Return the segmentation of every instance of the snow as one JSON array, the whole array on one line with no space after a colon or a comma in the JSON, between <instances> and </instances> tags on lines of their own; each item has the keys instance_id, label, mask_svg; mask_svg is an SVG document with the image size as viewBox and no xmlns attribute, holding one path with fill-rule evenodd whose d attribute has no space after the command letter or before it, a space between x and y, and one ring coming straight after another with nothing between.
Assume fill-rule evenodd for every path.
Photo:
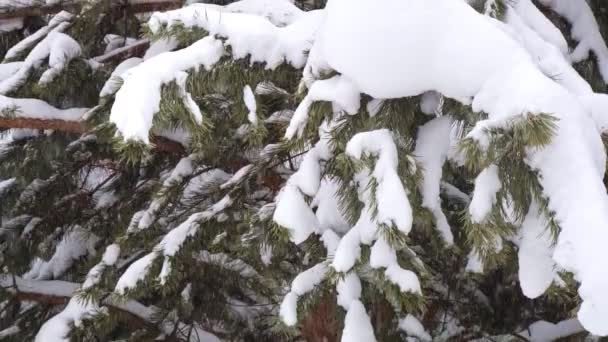
<instances>
[{"instance_id":1,"label":"snow","mask_svg":"<svg viewBox=\"0 0 608 342\"><path fill-rule=\"evenodd\" d=\"M330 140L321 133L321 138L319 142L305 154L296 173L290 177L289 182L300 189L305 195L312 197L316 195L319 189L321 181L321 162L329 159L332 155L327 141Z\"/></svg>"},{"instance_id":2,"label":"snow","mask_svg":"<svg viewBox=\"0 0 608 342\"><path fill-rule=\"evenodd\" d=\"M106 267L113 266L116 262L120 254L120 246L116 244L112 244L107 246L105 251L100 262L90 270L82 286L82 289L87 289L97 284L100 280L101 274Z\"/></svg>"},{"instance_id":3,"label":"snow","mask_svg":"<svg viewBox=\"0 0 608 342\"><path fill-rule=\"evenodd\" d=\"M358 276L353 271L339 280L336 286L337 296L337 303L343 308L348 311L351 303L360 299L362 289L361 282Z\"/></svg>"},{"instance_id":4,"label":"snow","mask_svg":"<svg viewBox=\"0 0 608 342\"><path fill-rule=\"evenodd\" d=\"M321 182L318 190L310 205L317 208L315 214L316 216L322 231L329 229L338 233L344 233L350 229L350 227L341 209L341 205L339 201L338 192L340 188L340 184L335 180L326 177Z\"/></svg>"},{"instance_id":5,"label":"snow","mask_svg":"<svg viewBox=\"0 0 608 342\"><path fill-rule=\"evenodd\" d=\"M57 14L49 21L48 25L41 28L37 31L19 42L10 48L6 53L4 59L9 60L17 58L24 51L30 48L35 44L46 36L51 32L62 32L69 26L68 22L73 18L73 15L65 11L62 11Z\"/></svg>"},{"instance_id":6,"label":"snow","mask_svg":"<svg viewBox=\"0 0 608 342\"><path fill-rule=\"evenodd\" d=\"M201 251L198 256L198 260L204 263L213 264L221 267L227 270L238 273L241 277L248 278L259 277L260 275L252 266L246 263L240 259L235 259L231 258L228 254L222 253L217 253L213 254L206 251Z\"/></svg>"},{"instance_id":7,"label":"snow","mask_svg":"<svg viewBox=\"0 0 608 342\"><path fill-rule=\"evenodd\" d=\"M385 272L387 279L398 286L403 293L409 292L415 294L421 294L421 290L420 283L416 274L411 271L407 270L401 268L398 264L394 263L387 268Z\"/></svg>"},{"instance_id":8,"label":"snow","mask_svg":"<svg viewBox=\"0 0 608 342\"><path fill-rule=\"evenodd\" d=\"M41 100L35 99L22 99L12 98L0 95L0 114L5 111L8 111L18 117L41 119L53 119L69 121L78 121L88 109L84 108L58 109ZM16 113L13 109L17 109Z\"/></svg>"},{"instance_id":9,"label":"snow","mask_svg":"<svg viewBox=\"0 0 608 342\"><path fill-rule=\"evenodd\" d=\"M399 328L405 332L408 336L412 336L417 338L423 341L431 341L432 339L428 332L424 328L420 321L409 313L405 318L399 320Z\"/></svg>"},{"instance_id":10,"label":"snow","mask_svg":"<svg viewBox=\"0 0 608 342\"><path fill-rule=\"evenodd\" d=\"M287 0L241 0L229 4L223 8L226 11L232 12L253 14L267 18L271 22L275 25L280 26L285 26L294 22L302 16L306 14L302 11L291 2Z\"/></svg>"},{"instance_id":11,"label":"snow","mask_svg":"<svg viewBox=\"0 0 608 342\"><path fill-rule=\"evenodd\" d=\"M62 276L74 263L78 259L89 254L94 256L95 252L95 245L100 239L91 233L86 231L80 227L76 227L66 233L63 238L56 247L53 255L49 261L41 261L36 263L29 272L23 276L27 279L39 280L56 279Z\"/></svg>"},{"instance_id":12,"label":"snow","mask_svg":"<svg viewBox=\"0 0 608 342\"><path fill-rule=\"evenodd\" d=\"M152 263L155 259L157 255L157 252L152 252L134 262L128 268L121 276L118 280L115 287L115 292L119 294L123 295L130 289L134 289L138 282L144 279Z\"/></svg>"},{"instance_id":13,"label":"snow","mask_svg":"<svg viewBox=\"0 0 608 342\"><path fill-rule=\"evenodd\" d=\"M577 319L570 319L568 320L562 321L556 324L544 321L537 321L530 325L527 330L520 332L520 335L533 342L542 342L553 341L568 337L585 331Z\"/></svg>"},{"instance_id":14,"label":"snow","mask_svg":"<svg viewBox=\"0 0 608 342\"><path fill-rule=\"evenodd\" d=\"M18 71L8 78L0 82L0 96L15 90L23 84L34 68L39 68L44 60L48 58L49 62L49 68L40 76L39 85L45 85L51 82L66 66L71 60L79 56L81 52L80 47L76 41L68 35L58 32L51 32L39 43L33 48L26 58Z\"/></svg>"},{"instance_id":15,"label":"snow","mask_svg":"<svg viewBox=\"0 0 608 342\"><path fill-rule=\"evenodd\" d=\"M0 64L0 82L8 78L14 74L22 67L23 63L24 62L13 62L11 63L4 63Z\"/></svg>"},{"instance_id":16,"label":"snow","mask_svg":"<svg viewBox=\"0 0 608 342\"><path fill-rule=\"evenodd\" d=\"M306 240L312 233L319 230L319 223L314 213L305 201L302 193L294 184L288 183L281 191L277 197L277 205L273 217L273 221L289 230L291 241L296 244L300 244Z\"/></svg>"},{"instance_id":17,"label":"snow","mask_svg":"<svg viewBox=\"0 0 608 342\"><path fill-rule=\"evenodd\" d=\"M254 165L250 164L245 166L240 169L227 181L223 183L219 188L224 189L232 187L240 183L244 178L250 174L253 169Z\"/></svg>"},{"instance_id":18,"label":"snow","mask_svg":"<svg viewBox=\"0 0 608 342\"><path fill-rule=\"evenodd\" d=\"M179 46L179 42L172 37L163 37L159 39L152 42L149 47L146 51L143 57L144 61L156 56L162 53L174 50Z\"/></svg>"},{"instance_id":19,"label":"snow","mask_svg":"<svg viewBox=\"0 0 608 342\"><path fill-rule=\"evenodd\" d=\"M13 187L16 183L16 179L14 178L9 178L11 179L1 180L0 183L0 195L2 195Z\"/></svg>"},{"instance_id":20,"label":"snow","mask_svg":"<svg viewBox=\"0 0 608 342\"><path fill-rule=\"evenodd\" d=\"M598 61L598 65L605 82L608 82L608 49L604 40L600 33L597 21L588 3L584 0L538 0L541 4L548 6L561 15L572 25L571 32L572 37L579 42L575 50L571 53L570 57L573 62L579 62L589 57L591 50L595 55Z\"/></svg>"},{"instance_id":21,"label":"snow","mask_svg":"<svg viewBox=\"0 0 608 342\"><path fill-rule=\"evenodd\" d=\"M561 54L566 55L569 53L569 49L567 41L559 29L533 4L531 0L520 0L507 4L513 8L525 23L528 26L536 32L537 32L540 37L554 46L559 50Z\"/></svg>"},{"instance_id":22,"label":"snow","mask_svg":"<svg viewBox=\"0 0 608 342\"><path fill-rule=\"evenodd\" d=\"M493 206L496 202L496 195L502 186L498 174L498 167L495 165L490 165L478 175L475 181L475 190L469 206L469 212L474 223L480 223L484 221L490 212Z\"/></svg>"},{"instance_id":23,"label":"snow","mask_svg":"<svg viewBox=\"0 0 608 342\"><path fill-rule=\"evenodd\" d=\"M293 326L297 324L297 307L298 295L290 291L283 299L280 306L279 314L283 323L289 326Z\"/></svg>"},{"instance_id":24,"label":"snow","mask_svg":"<svg viewBox=\"0 0 608 342\"><path fill-rule=\"evenodd\" d=\"M478 252L476 250L472 250L469 254L468 256L467 263L465 270L468 272L476 273L480 274L483 273L484 269L484 264L482 259Z\"/></svg>"},{"instance_id":25,"label":"snow","mask_svg":"<svg viewBox=\"0 0 608 342\"><path fill-rule=\"evenodd\" d=\"M522 291L526 297L534 299L542 295L551 284L557 275L554 262L552 258L553 252L553 241L545 219L539 215L537 203L533 203L530 207L529 211L523 222L519 233L518 244L519 280Z\"/></svg>"},{"instance_id":26,"label":"snow","mask_svg":"<svg viewBox=\"0 0 608 342\"><path fill-rule=\"evenodd\" d=\"M359 300L356 300L351 302L344 321L344 327L342 335L341 342L375 342L376 340L370 318L367 314L363 305Z\"/></svg>"},{"instance_id":27,"label":"snow","mask_svg":"<svg viewBox=\"0 0 608 342\"><path fill-rule=\"evenodd\" d=\"M111 110L110 121L114 123L125 140L137 140L149 143L149 130L151 129L154 115L159 109L162 85L185 78L184 71L198 68L202 65L208 70L213 65L218 62L224 53L222 42L208 36L181 50L170 52L166 52L149 59L127 71L121 76L125 81L116 94L115 101ZM185 101L190 102L190 96L186 93Z\"/></svg>"},{"instance_id":28,"label":"snow","mask_svg":"<svg viewBox=\"0 0 608 342\"><path fill-rule=\"evenodd\" d=\"M322 282L325 278L328 270L327 265L323 263L319 263L311 268L299 274L293 281L291 286L291 290L284 298L280 307L280 316L284 323L289 326L294 326L297 322L297 306L298 298L311 291Z\"/></svg>"},{"instance_id":29,"label":"snow","mask_svg":"<svg viewBox=\"0 0 608 342\"><path fill-rule=\"evenodd\" d=\"M23 28L23 18L13 18L9 19L0 19L0 33L11 32L9 31L19 30Z\"/></svg>"},{"instance_id":30,"label":"snow","mask_svg":"<svg viewBox=\"0 0 608 342\"><path fill-rule=\"evenodd\" d=\"M293 139L296 135L300 137L307 123L310 107L314 102L323 101L329 101L342 110L352 115L358 112L360 105L360 93L346 77L342 76L335 76L329 79L316 81L311 85L305 98L301 101L296 110L285 133L286 139Z\"/></svg>"},{"instance_id":31,"label":"snow","mask_svg":"<svg viewBox=\"0 0 608 342\"><path fill-rule=\"evenodd\" d=\"M419 128L414 153L423 170L423 180L421 186L421 191L423 199L422 206L428 208L433 214L435 218L436 226L444 240L449 245L453 245L453 234L441 207L440 191L443 165L446 161L449 149L451 144L450 140L453 121L450 117L444 116L432 120Z\"/></svg>"},{"instance_id":32,"label":"snow","mask_svg":"<svg viewBox=\"0 0 608 342\"><path fill-rule=\"evenodd\" d=\"M537 113L550 113L559 119L557 133L550 145L542 149L529 150L525 161L531 168L539 171L541 184L549 201L549 209L555 212L562 228L553 257L559 266L574 273L581 284L579 293L583 301L578 316L584 326L594 334L608 334L608 328L604 317L608 317L608 295L602 290L608 286L608 272L595 261L605 259L607 251L601 245L608 237L605 225L608 220L608 201L602 182L606 157L595 123L576 95L544 74L521 42L502 25L478 13L463 1L437 0L432 2L417 0L410 1L386 0L381 8L372 0L359 0L356 7L348 0L332 0L325 10L326 19L311 50L316 65L328 65L362 92L376 98L396 98L419 95L431 90L472 105L473 111L489 113L489 121L478 124L475 133L482 137L484 127L505 126L515 118ZM482 221L494 201L495 190L500 186L495 173L487 170L487 176L477 181L480 194L471 203L473 220ZM588 7L583 1L554 1L552 5L559 12L572 14L585 12ZM573 202L572 197L586 200Z\"/></svg>"},{"instance_id":33,"label":"snow","mask_svg":"<svg viewBox=\"0 0 608 342\"><path fill-rule=\"evenodd\" d=\"M142 59L137 57L133 57L125 60L120 63L113 71L111 75L104 85L102 89L99 94L100 98L112 95L119 89L122 84L122 76L130 69L138 65L142 62Z\"/></svg>"},{"instance_id":34,"label":"snow","mask_svg":"<svg viewBox=\"0 0 608 342\"><path fill-rule=\"evenodd\" d=\"M124 294L127 289L132 288L136 285L137 281L142 279L147 275L150 265L157 256L161 256L165 259L159 275L160 283L164 285L172 270L171 259L181 248L188 238L197 234L201 222L208 221L220 213L233 203L230 196L226 195L219 201L212 205L206 210L202 212L190 215L189 218L167 233L162 239L154 248L152 252L135 262L123 273L116 286L115 291L120 294ZM172 173L178 173L191 168L189 158L183 158L182 166L176 167ZM139 213L135 215L143 215Z\"/></svg>"},{"instance_id":35,"label":"snow","mask_svg":"<svg viewBox=\"0 0 608 342\"><path fill-rule=\"evenodd\" d=\"M359 229L356 225L344 235L337 246L332 264L332 267L338 272L347 272L352 269L356 262L360 258L361 252L361 238Z\"/></svg>"},{"instance_id":36,"label":"snow","mask_svg":"<svg viewBox=\"0 0 608 342\"><path fill-rule=\"evenodd\" d=\"M376 195L378 211L377 220L378 223L389 225L394 224L402 232L406 234L410 231L412 223L412 210L405 190L397 173L398 159L397 150L390 131L385 129L375 131L360 133L356 134L348 143L345 150L346 154L356 159L361 159L364 154L369 154L376 155L378 159L373 171L373 176L378 181L378 186Z\"/></svg>"},{"instance_id":37,"label":"snow","mask_svg":"<svg viewBox=\"0 0 608 342\"><path fill-rule=\"evenodd\" d=\"M73 298L72 298L61 312L44 323L36 335L35 342L66 342L70 341L69 334L72 324L77 327L82 324L82 320L95 313L96 306L92 303L85 303Z\"/></svg>"},{"instance_id":38,"label":"snow","mask_svg":"<svg viewBox=\"0 0 608 342\"><path fill-rule=\"evenodd\" d=\"M246 85L243 90L243 99L247 108L249 109L248 118L249 122L255 126L258 123L258 119L256 111L257 111L257 106L255 96L250 86Z\"/></svg>"},{"instance_id":39,"label":"snow","mask_svg":"<svg viewBox=\"0 0 608 342\"><path fill-rule=\"evenodd\" d=\"M109 53L118 48L128 46L136 42L137 39L129 37L124 37L120 35L114 34L106 34L103 41L106 45L104 53Z\"/></svg>"},{"instance_id":40,"label":"snow","mask_svg":"<svg viewBox=\"0 0 608 342\"><path fill-rule=\"evenodd\" d=\"M17 325L13 325L1 331L0 332L0 339L4 339L10 336L18 334L21 330Z\"/></svg>"},{"instance_id":41,"label":"snow","mask_svg":"<svg viewBox=\"0 0 608 342\"><path fill-rule=\"evenodd\" d=\"M160 13L155 13L147 23L153 33L158 31L163 24L169 27L178 22L186 27L198 26L209 32L211 36L217 36L226 38L226 45L230 45L233 59L242 59L249 56L251 63L257 62L266 63L266 68L273 69L286 61L297 68L303 67L306 61L305 51L309 50L316 31L322 18L322 11L314 11L303 14L300 19L288 26L279 28L275 26L266 19L259 16L241 13L228 13L204 6L193 5L181 9Z\"/></svg>"}]
</instances>

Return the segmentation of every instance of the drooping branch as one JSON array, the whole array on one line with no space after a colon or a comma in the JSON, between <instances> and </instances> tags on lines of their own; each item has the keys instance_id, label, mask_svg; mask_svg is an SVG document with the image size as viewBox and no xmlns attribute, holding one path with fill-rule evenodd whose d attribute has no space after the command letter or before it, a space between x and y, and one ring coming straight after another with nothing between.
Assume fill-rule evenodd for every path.
<instances>
[{"instance_id":1,"label":"drooping branch","mask_svg":"<svg viewBox=\"0 0 608 342\"><path fill-rule=\"evenodd\" d=\"M12 118L0 117L0 128L11 129L26 129L49 130L54 130L69 133L81 134L87 132L88 130L84 122L80 121L69 121L53 119L40 119L24 117ZM150 141L156 150L172 153L180 154L181 155L185 153L184 147L179 143L164 137L158 136L152 136Z\"/></svg>"}]
</instances>

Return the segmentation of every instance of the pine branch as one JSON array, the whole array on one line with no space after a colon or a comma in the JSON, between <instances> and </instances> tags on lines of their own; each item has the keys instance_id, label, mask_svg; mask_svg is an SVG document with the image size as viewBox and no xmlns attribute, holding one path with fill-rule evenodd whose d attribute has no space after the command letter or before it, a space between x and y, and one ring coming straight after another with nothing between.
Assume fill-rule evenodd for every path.
<instances>
[{"instance_id":1,"label":"pine branch","mask_svg":"<svg viewBox=\"0 0 608 342\"><path fill-rule=\"evenodd\" d=\"M27 129L54 130L69 133L83 134L87 132L88 130L84 122L80 121L69 121L53 119L38 119L25 117L13 118L0 117L0 128L13 129ZM185 154L185 149L181 144L164 137L158 136L153 136L151 139L151 143L156 150L168 152L181 155Z\"/></svg>"}]
</instances>

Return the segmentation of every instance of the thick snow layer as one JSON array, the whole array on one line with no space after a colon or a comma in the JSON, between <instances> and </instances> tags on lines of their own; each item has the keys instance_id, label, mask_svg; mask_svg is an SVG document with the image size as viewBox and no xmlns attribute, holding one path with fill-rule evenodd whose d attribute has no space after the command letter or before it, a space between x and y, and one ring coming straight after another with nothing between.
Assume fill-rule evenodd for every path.
<instances>
[{"instance_id":1,"label":"thick snow layer","mask_svg":"<svg viewBox=\"0 0 608 342\"><path fill-rule=\"evenodd\" d=\"M545 219L539 216L538 207L535 203L530 208L529 212L525 218L520 229L518 241L519 280L522 291L528 298L536 298L543 294L553 281L557 274L555 268L555 264L552 258L553 252L553 242Z\"/></svg>"},{"instance_id":2,"label":"thick snow layer","mask_svg":"<svg viewBox=\"0 0 608 342\"><path fill-rule=\"evenodd\" d=\"M399 320L399 328L403 331L409 336L415 337L422 341L431 341L432 339L428 332L424 328L420 321L413 316L409 314L404 318Z\"/></svg>"},{"instance_id":3,"label":"thick snow layer","mask_svg":"<svg viewBox=\"0 0 608 342\"><path fill-rule=\"evenodd\" d=\"M579 42L576 48L571 55L572 62L578 62L588 58L591 51L595 54L602 75L605 81L608 82L608 49L604 40L600 33L597 21L587 1L583 0L539 0L541 4L548 6L568 20L572 26L571 31L572 37Z\"/></svg>"},{"instance_id":4,"label":"thick snow layer","mask_svg":"<svg viewBox=\"0 0 608 342\"><path fill-rule=\"evenodd\" d=\"M430 210L434 215L437 228L444 240L449 245L453 244L453 234L441 207L440 190L443 164L445 163L451 143L450 140L453 120L448 116L444 116L432 120L419 128L414 154L423 169L423 180L421 186L421 192L423 197L423 201L422 205Z\"/></svg>"},{"instance_id":5,"label":"thick snow layer","mask_svg":"<svg viewBox=\"0 0 608 342\"><path fill-rule=\"evenodd\" d=\"M495 165L491 165L483 170L477 177L475 181L475 190L469 206L469 211L472 221L476 223L480 223L484 221L486 217L490 212L496 201L496 195L502 186L498 174L498 167Z\"/></svg>"},{"instance_id":6,"label":"thick snow layer","mask_svg":"<svg viewBox=\"0 0 608 342\"><path fill-rule=\"evenodd\" d=\"M591 87L574 69L570 64L570 62L555 43L547 40L542 35L542 29L543 25L537 25L539 30L537 32L524 21L524 15L532 10L524 11L521 9L536 8L529 0L517 1L516 10L508 7L506 18L507 25L512 28L523 45L533 57L535 61L544 74L574 93L578 95L585 95L593 92ZM550 26L547 30L553 30Z\"/></svg>"},{"instance_id":7,"label":"thick snow layer","mask_svg":"<svg viewBox=\"0 0 608 342\"><path fill-rule=\"evenodd\" d=\"M477 93L490 74L504 67L529 58L525 51L499 28L463 2L450 0L434 0L431 6L427 1L418 0L405 2L392 0L384 2L380 14L376 1L358 0L356 7L349 0L332 0L326 8L326 20L316 43L320 44L322 54L332 68L349 77L359 90L376 98L395 98L418 95L430 90L435 90L446 96L459 99L468 98ZM424 32L425 40L419 40L421 32ZM377 39L379 33L386 39ZM462 48L466 38L467 49ZM370 13L378 14L371 19ZM406 80L402 75L408 75Z\"/></svg>"},{"instance_id":8,"label":"thick snow layer","mask_svg":"<svg viewBox=\"0 0 608 342\"><path fill-rule=\"evenodd\" d=\"M361 301L355 300L350 303L344 322L344 329L342 335L341 342L375 342L377 338L375 338L371 321Z\"/></svg>"},{"instance_id":9,"label":"thick snow layer","mask_svg":"<svg viewBox=\"0 0 608 342\"><path fill-rule=\"evenodd\" d=\"M138 57L132 57L121 62L113 71L109 79L107 80L99 94L100 97L105 97L113 94L121 88L122 82L122 76L130 69L138 65L142 62L142 59Z\"/></svg>"},{"instance_id":10,"label":"thick snow layer","mask_svg":"<svg viewBox=\"0 0 608 342\"><path fill-rule=\"evenodd\" d=\"M356 159L361 159L364 154L370 154L378 157L372 174L378 182L378 186L376 192L378 214L376 219L378 223L389 225L393 224L401 231L406 234L410 231L413 217L411 207L405 190L397 173L398 159L397 150L390 131L386 129L368 132L359 133L352 138L348 143L346 147L346 154Z\"/></svg>"},{"instance_id":11,"label":"thick snow layer","mask_svg":"<svg viewBox=\"0 0 608 342\"><path fill-rule=\"evenodd\" d=\"M80 46L74 39L67 35L60 32L51 32L39 43L33 48L26 58L18 71L8 78L0 82L0 94L6 94L15 90L25 82L33 69L39 68L44 60L48 59L49 68L40 76L39 84L45 85L51 82L66 66L71 60L79 56L81 52Z\"/></svg>"},{"instance_id":12,"label":"thick snow layer","mask_svg":"<svg viewBox=\"0 0 608 342\"><path fill-rule=\"evenodd\" d=\"M187 27L197 26L205 29L213 36L218 36L226 39L226 45L230 45L233 59L241 59L249 56L251 62L259 62L266 63L266 68L273 69L285 62L289 63L298 68L303 67L306 61L306 56L305 52L309 50L314 39L314 35L323 17L323 11L315 11L303 13L298 20L285 27L278 27L274 25L265 18L255 15L240 13L228 13L205 6L192 5L182 9L154 14L149 21L148 24L152 32L157 32L162 25L171 26L177 23L182 24Z\"/></svg>"},{"instance_id":13,"label":"thick snow layer","mask_svg":"<svg viewBox=\"0 0 608 342\"><path fill-rule=\"evenodd\" d=\"M23 99L11 98L1 95L0 96L0 117L6 111L17 117L40 119L53 119L69 121L79 121L88 109L86 108L75 108L62 110L54 107L43 101L36 99Z\"/></svg>"},{"instance_id":14,"label":"thick snow layer","mask_svg":"<svg viewBox=\"0 0 608 342\"><path fill-rule=\"evenodd\" d=\"M513 8L521 18L525 24L535 31L544 40L555 46L563 55L567 55L569 52L568 44L565 38L559 29L534 5L531 0L520 0L508 3L509 6L513 6Z\"/></svg>"},{"instance_id":15,"label":"thick snow layer","mask_svg":"<svg viewBox=\"0 0 608 342\"><path fill-rule=\"evenodd\" d=\"M529 113L550 113L559 119L557 132L551 144L542 149L528 151L526 161L531 168L539 171L541 184L550 201L549 209L555 212L562 229L555 250L554 258L559 266L574 273L581 284L579 294L584 301L578 314L582 324L594 334L608 335L608 293L602 289L608 288L608 271L596 260L604 260L608 253L603 246L608 239L608 201L602 181L606 157L598 131L588 111L569 90L545 75L525 47L501 25L481 15L464 2L450 0L412 1L386 0L380 8L374 0L358 0L355 7L352 0L331 0L326 9L326 19L311 52L320 60L350 80L357 89L376 98L397 98L417 95L434 90L448 97L471 103L474 110L489 113L489 120L485 125L504 126L513 119ZM560 13L569 13L577 27L591 21L582 14L589 8L584 1L544 0ZM476 218L482 220L492 201L497 182L480 186L485 196L472 205ZM588 33L596 30L574 29L578 32ZM483 132L483 123L477 133Z\"/></svg>"},{"instance_id":16,"label":"thick snow layer","mask_svg":"<svg viewBox=\"0 0 608 342\"><path fill-rule=\"evenodd\" d=\"M225 51L222 42L209 36L204 38L184 49L172 52L166 52L156 56L128 70L120 76L125 80L123 84L116 94L115 101L111 110L110 121L114 123L125 140L131 139L149 142L149 130L151 129L154 115L159 109L162 85L175 81L187 70L203 66L208 69L220 60Z\"/></svg>"}]
</instances>

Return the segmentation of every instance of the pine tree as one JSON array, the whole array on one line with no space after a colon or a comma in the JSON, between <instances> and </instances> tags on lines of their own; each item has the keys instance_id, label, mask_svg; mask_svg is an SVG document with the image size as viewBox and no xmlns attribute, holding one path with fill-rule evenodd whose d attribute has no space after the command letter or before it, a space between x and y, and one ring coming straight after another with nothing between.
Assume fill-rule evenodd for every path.
<instances>
[{"instance_id":1,"label":"pine tree","mask_svg":"<svg viewBox=\"0 0 608 342\"><path fill-rule=\"evenodd\" d=\"M608 61L606 4L598 0L419 0L345 1L241 0L196 4L96 1L78 3L74 6L32 3L37 19L0 18L0 135L0 284L0 338L9 341L252 341L392 341L547 340L608 335L607 273L603 264L608 198L602 181L607 160L601 134L606 128ZM18 11L13 2L0 13Z\"/></svg>"}]
</instances>

